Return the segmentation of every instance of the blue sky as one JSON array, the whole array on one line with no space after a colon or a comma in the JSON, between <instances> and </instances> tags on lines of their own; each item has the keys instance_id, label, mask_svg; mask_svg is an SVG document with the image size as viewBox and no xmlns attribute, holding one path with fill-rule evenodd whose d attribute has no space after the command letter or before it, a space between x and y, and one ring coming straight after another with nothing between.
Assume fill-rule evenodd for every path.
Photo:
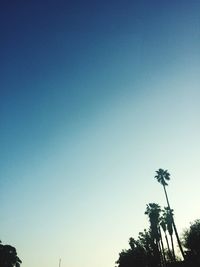
<instances>
[{"instance_id":1,"label":"blue sky","mask_svg":"<svg viewBox=\"0 0 200 267\"><path fill-rule=\"evenodd\" d=\"M199 138L200 128L199 123L200 109L199 105L200 63L200 1L57 1L6 2L2 4L0 20L2 27L0 50L1 57L0 122L1 169L0 167L1 241L16 246L24 266L33 267L37 266L52 267L58 265L58 260L62 257L62 266L83 267L89 266L102 267L114 266L120 251L128 246L129 236L135 236L149 224L144 212L147 203L156 202L165 206L165 201L162 189L153 178L156 170L161 167L170 170L172 177L169 188L169 194L180 232L193 220L199 217L199 167L200 149Z\"/></svg>"}]
</instances>

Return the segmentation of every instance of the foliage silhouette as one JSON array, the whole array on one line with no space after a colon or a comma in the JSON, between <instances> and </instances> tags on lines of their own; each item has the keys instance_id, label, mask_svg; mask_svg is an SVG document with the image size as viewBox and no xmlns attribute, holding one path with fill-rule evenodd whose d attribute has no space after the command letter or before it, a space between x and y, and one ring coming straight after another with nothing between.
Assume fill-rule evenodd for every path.
<instances>
[{"instance_id":1,"label":"foliage silhouette","mask_svg":"<svg viewBox=\"0 0 200 267\"><path fill-rule=\"evenodd\" d=\"M160 220L160 225L162 229L165 236L165 238L167 246L167 252L163 253L168 257L169 261L174 261L174 258L170 249L168 238L167 233L167 225L166 220L164 216L162 216Z\"/></svg>"},{"instance_id":2,"label":"foliage silhouette","mask_svg":"<svg viewBox=\"0 0 200 267\"><path fill-rule=\"evenodd\" d=\"M158 230L159 220L161 209L159 205L155 203L149 203L148 205L147 203L145 214L149 216L150 226L152 231L152 235L155 240L158 241L159 241L160 238Z\"/></svg>"},{"instance_id":3,"label":"foliage silhouette","mask_svg":"<svg viewBox=\"0 0 200 267\"><path fill-rule=\"evenodd\" d=\"M163 186L168 206L161 210L161 208L157 203L151 203L147 204L145 213L149 218L150 227L148 231L146 230L140 232L137 239L131 238L129 240L130 249L121 252L117 261L118 267L200 267L200 220L196 220L193 224L191 224L189 229L184 232L183 239L183 245L186 250L184 254L174 221L173 215L173 211L170 207L166 189L167 183L170 179L170 175L167 170L159 169L155 177ZM174 254L173 232L175 232L179 247L183 257L183 261ZM162 231L165 236L167 248L165 248L162 239ZM172 249L171 251L168 239L168 235L170 236ZM162 216L160 216L161 211L162 211Z\"/></svg>"},{"instance_id":4,"label":"foliage silhouette","mask_svg":"<svg viewBox=\"0 0 200 267\"><path fill-rule=\"evenodd\" d=\"M151 231L147 231L145 228L144 232L140 232L137 240L133 238L130 238L129 241L130 249L126 250L124 250L120 253L119 254L119 258L116 262L118 265L118 267L133 267L131 266L140 267L155 267L159 266L159 262L157 258L157 255L155 255L155 244L153 241Z\"/></svg>"},{"instance_id":5,"label":"foliage silhouette","mask_svg":"<svg viewBox=\"0 0 200 267\"><path fill-rule=\"evenodd\" d=\"M22 262L17 255L17 253L15 247L9 246L11 245L6 245L0 244L0 267L20 267L20 265Z\"/></svg>"},{"instance_id":6,"label":"foliage silhouette","mask_svg":"<svg viewBox=\"0 0 200 267\"><path fill-rule=\"evenodd\" d=\"M150 224L151 233L153 241L154 243L155 241L154 253L156 256L158 260L158 262L161 261L162 263L162 255L161 248L159 242L161 238L161 236L159 230L159 225L160 215L161 209L159 205L155 203L149 203L148 205L147 203L145 214L148 215Z\"/></svg>"},{"instance_id":7,"label":"foliage silhouette","mask_svg":"<svg viewBox=\"0 0 200 267\"><path fill-rule=\"evenodd\" d=\"M173 212L172 208L170 211L168 207L164 207L163 214L162 218L166 225L167 230L170 236L172 249L173 260L175 261L176 259L174 248L173 235L173 222L172 220Z\"/></svg>"},{"instance_id":8,"label":"foliage silhouette","mask_svg":"<svg viewBox=\"0 0 200 267\"><path fill-rule=\"evenodd\" d=\"M175 233L179 248L181 252L183 259L185 259L185 257L183 249L181 243L176 226L174 220L173 215L171 211L172 211L170 207L169 201L166 189L166 186L168 186L168 183L167 183L170 179L170 173L166 170L164 170L160 168L156 173L157 173L155 177L157 180L163 187L166 199L168 207L168 208L170 212L172 223Z\"/></svg>"},{"instance_id":9,"label":"foliage silhouette","mask_svg":"<svg viewBox=\"0 0 200 267\"><path fill-rule=\"evenodd\" d=\"M200 266L200 220L196 220L191 224L189 229L184 232L183 237L183 244L186 249L187 247L187 260L191 266Z\"/></svg>"}]
</instances>

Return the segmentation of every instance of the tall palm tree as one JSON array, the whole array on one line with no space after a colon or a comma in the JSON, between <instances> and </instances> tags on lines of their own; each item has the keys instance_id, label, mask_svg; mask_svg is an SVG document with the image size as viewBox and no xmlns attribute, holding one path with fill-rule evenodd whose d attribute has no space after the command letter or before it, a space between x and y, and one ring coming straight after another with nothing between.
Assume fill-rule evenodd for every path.
<instances>
[{"instance_id":1,"label":"tall palm tree","mask_svg":"<svg viewBox=\"0 0 200 267\"><path fill-rule=\"evenodd\" d=\"M164 207L163 214L163 219L167 227L168 232L170 236L172 249L173 260L175 261L176 260L174 248L173 235L173 229L172 218L171 213L173 216L173 210L170 211L168 208L169 207Z\"/></svg>"},{"instance_id":2,"label":"tall palm tree","mask_svg":"<svg viewBox=\"0 0 200 267\"><path fill-rule=\"evenodd\" d=\"M182 246L180 240L177 230L174 220L173 215L171 212L171 210L167 193L166 188L168 185L167 181L171 180L170 179L170 173L166 170L164 170L160 168L157 172L156 170L157 175L155 177L159 183L161 183L163 187L167 203L171 218L173 227L175 232L176 237L178 244L180 250L183 258L185 259L185 257Z\"/></svg>"},{"instance_id":3,"label":"tall palm tree","mask_svg":"<svg viewBox=\"0 0 200 267\"><path fill-rule=\"evenodd\" d=\"M156 258L160 259L161 263L162 261L162 254L159 242L160 240L160 234L158 229L159 225L159 221L161 209L159 205L155 203L149 203L148 205L147 203L145 214L148 215L150 223L151 233L153 241L155 245L154 253L155 253Z\"/></svg>"},{"instance_id":4,"label":"tall palm tree","mask_svg":"<svg viewBox=\"0 0 200 267\"><path fill-rule=\"evenodd\" d=\"M149 203L148 205L147 203L145 214L149 216L149 219L152 232L153 237L155 240L159 240L159 236L158 229L160 215L161 209L159 205L155 203Z\"/></svg>"},{"instance_id":5,"label":"tall palm tree","mask_svg":"<svg viewBox=\"0 0 200 267\"><path fill-rule=\"evenodd\" d=\"M160 225L164 233L167 246L169 258L172 260L172 256L171 251L169 245L169 243L166 231L167 231L167 226L166 225L165 218L163 218L163 215L161 218Z\"/></svg>"}]
</instances>

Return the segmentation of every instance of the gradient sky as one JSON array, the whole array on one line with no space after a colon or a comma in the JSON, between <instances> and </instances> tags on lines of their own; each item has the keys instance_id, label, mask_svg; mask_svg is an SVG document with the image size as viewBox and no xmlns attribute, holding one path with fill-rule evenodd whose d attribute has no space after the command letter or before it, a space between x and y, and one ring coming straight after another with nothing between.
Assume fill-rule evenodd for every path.
<instances>
[{"instance_id":1,"label":"gradient sky","mask_svg":"<svg viewBox=\"0 0 200 267\"><path fill-rule=\"evenodd\" d=\"M0 12L1 35L0 48L1 85L0 90L0 146L1 150L0 173L0 240L16 247L24 267L51 267L58 266L59 258L62 258L62 267L113 267L120 251L128 247L129 236L137 237L138 232L148 226L148 220L144 214L147 202L155 202L165 206L165 198L161 187L154 178L155 172L158 168L168 169L171 174L171 179L168 191L171 204L175 211L175 219L180 233L193 220L199 218L200 158L200 20L200 0L147 1L117 1L67 1L58 0L14 1L1 1Z\"/></svg>"}]
</instances>

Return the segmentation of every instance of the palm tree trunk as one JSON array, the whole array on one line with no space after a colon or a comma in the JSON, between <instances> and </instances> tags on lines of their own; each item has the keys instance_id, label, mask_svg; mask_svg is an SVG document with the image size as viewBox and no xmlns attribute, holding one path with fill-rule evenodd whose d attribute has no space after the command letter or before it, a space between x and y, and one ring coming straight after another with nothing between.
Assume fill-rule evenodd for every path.
<instances>
[{"instance_id":1,"label":"palm tree trunk","mask_svg":"<svg viewBox=\"0 0 200 267\"><path fill-rule=\"evenodd\" d=\"M160 262L160 266L164 267L164 261L162 251L160 244L160 243L158 240L157 243L159 254Z\"/></svg>"},{"instance_id":2,"label":"palm tree trunk","mask_svg":"<svg viewBox=\"0 0 200 267\"><path fill-rule=\"evenodd\" d=\"M153 242L153 249L154 261L154 265L157 267L161 266L160 265L160 254L157 240L156 243L154 240Z\"/></svg>"},{"instance_id":3,"label":"palm tree trunk","mask_svg":"<svg viewBox=\"0 0 200 267\"><path fill-rule=\"evenodd\" d=\"M183 258L185 261L185 256L183 250L178 234L176 226L174 220L171 210L167 194L165 186L163 185L164 190L166 198L167 203L172 219L172 223L175 233L179 248Z\"/></svg>"},{"instance_id":4,"label":"palm tree trunk","mask_svg":"<svg viewBox=\"0 0 200 267\"><path fill-rule=\"evenodd\" d=\"M179 238L176 226L174 220L173 216L171 213L172 218L172 222L174 230L178 244L179 248L181 252L181 254L184 260L185 260L185 255L182 247L181 242Z\"/></svg>"},{"instance_id":5,"label":"palm tree trunk","mask_svg":"<svg viewBox=\"0 0 200 267\"><path fill-rule=\"evenodd\" d=\"M161 248L161 252L163 257L163 266L166 266L166 260L164 248L162 237L160 229L160 226L158 229L160 237Z\"/></svg>"},{"instance_id":6,"label":"palm tree trunk","mask_svg":"<svg viewBox=\"0 0 200 267\"><path fill-rule=\"evenodd\" d=\"M166 232L165 233L165 237L167 245L169 255L170 259L174 259L173 258L170 248L168 238Z\"/></svg>"},{"instance_id":7,"label":"palm tree trunk","mask_svg":"<svg viewBox=\"0 0 200 267\"><path fill-rule=\"evenodd\" d=\"M172 251L173 257L173 261L176 261L176 258L174 248L173 237L174 236L170 235L171 241Z\"/></svg>"}]
</instances>

